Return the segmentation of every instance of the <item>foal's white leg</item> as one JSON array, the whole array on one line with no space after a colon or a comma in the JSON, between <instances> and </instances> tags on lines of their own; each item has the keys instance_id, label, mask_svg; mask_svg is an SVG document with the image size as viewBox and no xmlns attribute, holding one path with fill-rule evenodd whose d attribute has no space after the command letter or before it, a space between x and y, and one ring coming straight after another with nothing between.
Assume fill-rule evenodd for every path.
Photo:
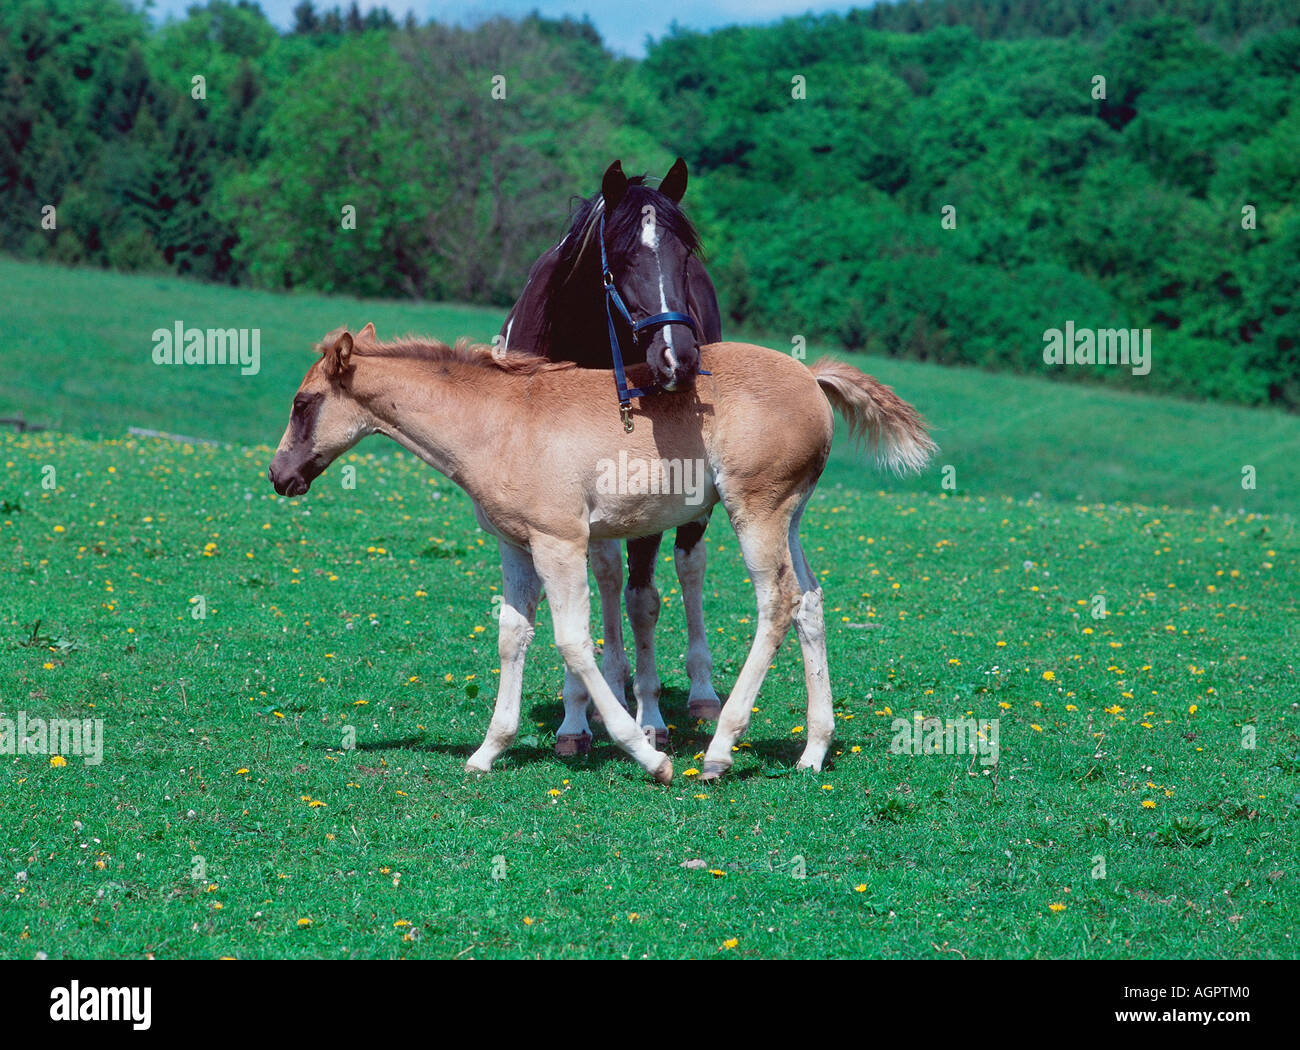
<instances>
[{"instance_id":1,"label":"foal's white leg","mask_svg":"<svg viewBox=\"0 0 1300 1050\"><path fill-rule=\"evenodd\" d=\"M637 721L647 733L647 738L658 747L667 747L669 734L659 708L661 681L657 671L655 655L655 629L661 612L661 597L654 580L657 565L661 536L648 536L628 541L629 575L625 597L628 615L632 628L636 653L636 667L634 681L634 694L637 701Z\"/></svg>"},{"instance_id":2,"label":"foal's white leg","mask_svg":"<svg viewBox=\"0 0 1300 1050\"><path fill-rule=\"evenodd\" d=\"M688 647L686 665L690 686L688 702L688 713L692 718L717 719L721 709L721 702L712 683L713 660L707 639L703 616L703 589L707 557L702 535L689 551L674 546L674 562L682 593L688 632ZM710 518L707 514L692 524L706 526Z\"/></svg>"},{"instance_id":3,"label":"foal's white leg","mask_svg":"<svg viewBox=\"0 0 1300 1050\"><path fill-rule=\"evenodd\" d=\"M758 608L758 617L754 640L747 658L718 719L716 732L706 752L700 777L702 781L716 779L733 765L732 747L749 726L753 703L771 662L789 630L799 594L787 544L787 522L768 521L755 527L740 526L737 530L745 562L755 586Z\"/></svg>"},{"instance_id":4,"label":"foal's white leg","mask_svg":"<svg viewBox=\"0 0 1300 1050\"><path fill-rule=\"evenodd\" d=\"M799 539L798 532L806 501L796 511L789 528L788 538L792 560L800 587L803 592L794 620L801 647L808 703L807 714L807 745L797 767L820 771L834 732L834 715L829 677L822 592L805 557Z\"/></svg>"},{"instance_id":5,"label":"foal's white leg","mask_svg":"<svg viewBox=\"0 0 1300 1050\"><path fill-rule=\"evenodd\" d=\"M466 764L467 771L484 772L489 770L494 760L513 743L518 731L524 666L527 650L534 634L534 626L541 585L528 553L499 540L504 586L504 596L499 625L500 680L495 708L485 740Z\"/></svg>"},{"instance_id":6,"label":"foal's white leg","mask_svg":"<svg viewBox=\"0 0 1300 1050\"><path fill-rule=\"evenodd\" d=\"M600 595L604 635L604 651L602 661L602 673L616 698L626 708L625 688L629 669L624 647L621 598L622 575L621 544L614 540L599 540L590 542L589 557ZM587 719L590 696L580 680L566 667L563 686L564 718L557 732L555 750L557 755L566 757L589 753L591 734Z\"/></svg>"},{"instance_id":7,"label":"foal's white leg","mask_svg":"<svg viewBox=\"0 0 1300 1050\"><path fill-rule=\"evenodd\" d=\"M624 646L621 594L623 578L622 573L622 544L616 540L596 540L589 543L589 557L600 595L604 644L601 670L615 697L626 707L625 690L629 669Z\"/></svg>"},{"instance_id":8,"label":"foal's white leg","mask_svg":"<svg viewBox=\"0 0 1300 1050\"><path fill-rule=\"evenodd\" d=\"M618 701L597 668L590 630L590 596L587 582L585 542L534 535L530 544L535 568L544 583L551 607L557 646L567 666L584 685L604 720L611 739L630 755L660 783L669 784L672 778L672 764L669 757L649 744L634 720Z\"/></svg>"},{"instance_id":9,"label":"foal's white leg","mask_svg":"<svg viewBox=\"0 0 1300 1050\"><path fill-rule=\"evenodd\" d=\"M661 608L661 596L652 581L647 587L633 588L629 586L626 592L627 613L632 626L636 649L636 669L633 688L637 704L636 722L647 731L647 740L653 735L653 741L658 747L668 746L669 733L659 707L661 684L656 668L654 647L656 626Z\"/></svg>"}]
</instances>

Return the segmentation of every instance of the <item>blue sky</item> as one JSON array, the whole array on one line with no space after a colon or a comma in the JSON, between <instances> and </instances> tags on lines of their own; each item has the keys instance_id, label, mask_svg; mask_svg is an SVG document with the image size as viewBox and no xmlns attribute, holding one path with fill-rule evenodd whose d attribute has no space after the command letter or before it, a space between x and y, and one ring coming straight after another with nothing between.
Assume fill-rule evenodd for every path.
<instances>
[{"instance_id":1,"label":"blue sky","mask_svg":"<svg viewBox=\"0 0 1300 1050\"><path fill-rule=\"evenodd\" d=\"M423 23L431 18L441 22L473 23L495 15L520 17L534 10L556 17L589 15L608 47L622 54L642 56L647 35L657 38L665 33L673 21L691 29L710 29L725 25L770 22L785 16L811 12L843 11L853 6L871 6L874 0L861 0L857 3L818 3L807 0L642 0L638 2L612 2L608 0L390 0L385 5L400 19L409 7ZM291 11L299 0L261 0L261 7L273 23L283 28L292 23ZM194 0L154 0L150 10L158 22L170 15L181 17ZM347 7L350 0L315 0L317 8ZM377 5L371 0L358 0L363 11Z\"/></svg>"}]
</instances>

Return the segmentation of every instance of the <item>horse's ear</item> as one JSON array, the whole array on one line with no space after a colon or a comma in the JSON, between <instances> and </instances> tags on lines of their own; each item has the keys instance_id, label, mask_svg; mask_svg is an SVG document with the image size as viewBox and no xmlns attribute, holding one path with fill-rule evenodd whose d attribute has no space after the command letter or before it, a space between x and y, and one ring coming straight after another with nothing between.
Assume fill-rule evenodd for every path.
<instances>
[{"instance_id":1,"label":"horse's ear","mask_svg":"<svg viewBox=\"0 0 1300 1050\"><path fill-rule=\"evenodd\" d=\"M682 158L678 157L661 183L659 189L663 194L676 203L680 203L686 190L688 177L687 166Z\"/></svg>"},{"instance_id":2,"label":"horse's ear","mask_svg":"<svg viewBox=\"0 0 1300 1050\"><path fill-rule=\"evenodd\" d=\"M356 339L372 342L378 341L375 328L373 322L368 322L357 334Z\"/></svg>"},{"instance_id":3,"label":"horse's ear","mask_svg":"<svg viewBox=\"0 0 1300 1050\"><path fill-rule=\"evenodd\" d=\"M329 377L334 378L342 374L350 365L350 359L354 343L353 337L346 327L335 330L328 334L322 344L323 357L325 372Z\"/></svg>"},{"instance_id":4,"label":"horse's ear","mask_svg":"<svg viewBox=\"0 0 1300 1050\"><path fill-rule=\"evenodd\" d=\"M602 183L602 195L604 199L606 214L612 212L622 200L628 187L628 180L621 166L621 160L615 160L607 169L604 175Z\"/></svg>"}]
</instances>

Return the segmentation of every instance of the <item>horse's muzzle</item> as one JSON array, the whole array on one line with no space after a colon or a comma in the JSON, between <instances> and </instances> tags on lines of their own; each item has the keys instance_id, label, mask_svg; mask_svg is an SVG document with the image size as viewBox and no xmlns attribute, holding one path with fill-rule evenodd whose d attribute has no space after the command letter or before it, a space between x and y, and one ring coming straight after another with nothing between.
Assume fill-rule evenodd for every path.
<instances>
[{"instance_id":1,"label":"horse's muzzle","mask_svg":"<svg viewBox=\"0 0 1300 1050\"><path fill-rule=\"evenodd\" d=\"M292 497L303 495L309 490L310 484L301 474L295 472L278 477L273 464L268 470L268 477L276 492L281 496Z\"/></svg>"}]
</instances>

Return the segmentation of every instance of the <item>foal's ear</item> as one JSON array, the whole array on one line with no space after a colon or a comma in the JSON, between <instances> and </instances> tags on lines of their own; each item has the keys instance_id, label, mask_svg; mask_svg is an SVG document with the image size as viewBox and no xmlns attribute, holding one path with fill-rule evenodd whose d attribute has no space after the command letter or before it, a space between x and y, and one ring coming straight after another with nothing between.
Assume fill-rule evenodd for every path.
<instances>
[{"instance_id":1,"label":"foal's ear","mask_svg":"<svg viewBox=\"0 0 1300 1050\"><path fill-rule=\"evenodd\" d=\"M680 203L686 190L688 177L687 166L682 158L678 157L661 183L659 189L663 194L676 203Z\"/></svg>"},{"instance_id":2,"label":"foal's ear","mask_svg":"<svg viewBox=\"0 0 1300 1050\"><path fill-rule=\"evenodd\" d=\"M350 359L354 343L352 334L345 327L331 332L325 339L322 345L324 368L327 375L331 378L336 378L350 367Z\"/></svg>"},{"instance_id":3,"label":"foal's ear","mask_svg":"<svg viewBox=\"0 0 1300 1050\"><path fill-rule=\"evenodd\" d=\"M604 175L602 183L602 193L605 203L606 214L611 213L623 199L628 186L628 180L621 166L621 160L615 160L607 169Z\"/></svg>"},{"instance_id":4,"label":"foal's ear","mask_svg":"<svg viewBox=\"0 0 1300 1050\"><path fill-rule=\"evenodd\" d=\"M373 322L368 322L357 334L355 338L359 340L363 340L371 342L377 341L377 337L375 328Z\"/></svg>"}]
</instances>

